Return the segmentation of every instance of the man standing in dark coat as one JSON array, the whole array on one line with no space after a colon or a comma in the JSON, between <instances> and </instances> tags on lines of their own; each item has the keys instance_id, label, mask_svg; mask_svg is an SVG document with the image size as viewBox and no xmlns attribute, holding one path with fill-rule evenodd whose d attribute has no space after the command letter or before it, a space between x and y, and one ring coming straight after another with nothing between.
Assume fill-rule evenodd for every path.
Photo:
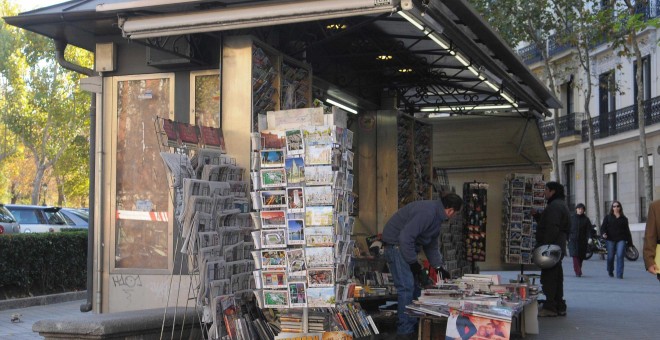
<instances>
[{"instance_id":1,"label":"man standing in dark coat","mask_svg":"<svg viewBox=\"0 0 660 340\"><path fill-rule=\"evenodd\" d=\"M571 216L571 227L568 242L568 250L573 260L573 265L575 274L578 278L582 276L582 263L586 256L588 244L589 233L592 228L592 224L589 218L585 214L585 204L579 203L576 207L576 214Z\"/></svg>"},{"instance_id":2,"label":"man standing in dark coat","mask_svg":"<svg viewBox=\"0 0 660 340\"><path fill-rule=\"evenodd\" d=\"M558 182L551 181L546 183L544 193L547 203L546 207L538 219L536 235L536 242L537 246L541 245L554 244L559 246L562 250L562 260L566 253L566 243L570 227L570 213L565 202L565 198L564 187ZM541 270L541 281L543 292L546 296L546 300L538 314L539 317L555 316L559 315L562 316L566 315L566 305L563 299L563 275L562 262L560 261L553 267Z\"/></svg>"}]
</instances>

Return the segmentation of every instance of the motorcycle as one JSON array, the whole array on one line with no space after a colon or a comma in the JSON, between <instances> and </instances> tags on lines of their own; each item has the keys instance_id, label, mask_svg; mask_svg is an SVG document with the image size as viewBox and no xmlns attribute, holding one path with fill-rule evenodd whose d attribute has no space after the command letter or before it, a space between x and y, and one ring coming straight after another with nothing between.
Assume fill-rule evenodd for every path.
<instances>
[{"instance_id":1,"label":"motorcycle","mask_svg":"<svg viewBox=\"0 0 660 340\"><path fill-rule=\"evenodd\" d=\"M595 254L599 254L601 259L605 259L607 252L606 244L605 239L595 233L595 225L590 238L588 241L586 254L585 259L589 259ZM626 245L626 248L624 254L625 258L631 261L636 261L639 257L639 252L633 244Z\"/></svg>"}]
</instances>

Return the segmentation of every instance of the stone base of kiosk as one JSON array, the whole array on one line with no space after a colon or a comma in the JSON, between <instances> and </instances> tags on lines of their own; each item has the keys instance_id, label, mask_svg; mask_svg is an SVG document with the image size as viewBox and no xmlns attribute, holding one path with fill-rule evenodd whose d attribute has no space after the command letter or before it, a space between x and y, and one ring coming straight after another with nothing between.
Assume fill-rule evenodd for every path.
<instances>
[{"instance_id":1,"label":"stone base of kiosk","mask_svg":"<svg viewBox=\"0 0 660 340\"><path fill-rule=\"evenodd\" d=\"M32 330L42 336L47 340L54 339L124 339L129 340L174 339L203 339L199 317L201 310L170 307L166 310L162 308L134 311L100 314L83 314L79 317L57 318L41 320L33 325Z\"/></svg>"}]
</instances>

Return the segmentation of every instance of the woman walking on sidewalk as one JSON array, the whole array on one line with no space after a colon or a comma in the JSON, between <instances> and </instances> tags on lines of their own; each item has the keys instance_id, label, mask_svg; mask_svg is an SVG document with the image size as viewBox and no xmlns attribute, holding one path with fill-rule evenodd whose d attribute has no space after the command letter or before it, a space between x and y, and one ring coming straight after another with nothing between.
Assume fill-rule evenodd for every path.
<instances>
[{"instance_id":1,"label":"woman walking on sidewalk","mask_svg":"<svg viewBox=\"0 0 660 340\"><path fill-rule=\"evenodd\" d=\"M576 207L576 213L571 216L571 229L569 234L568 247L569 252L573 260L573 266L576 277L582 277L582 265L584 258L585 260L588 244L589 232L592 225L590 219L585 214L585 204L579 203Z\"/></svg>"},{"instance_id":2,"label":"woman walking on sidewalk","mask_svg":"<svg viewBox=\"0 0 660 340\"><path fill-rule=\"evenodd\" d=\"M622 280L624 267L624 257L626 244L632 244L632 238L627 217L624 215L622 206L619 201L613 201L609 214L606 215L601 226L601 235L606 240L607 254L607 270L610 277L614 277L614 258L616 253L616 277Z\"/></svg>"}]
</instances>

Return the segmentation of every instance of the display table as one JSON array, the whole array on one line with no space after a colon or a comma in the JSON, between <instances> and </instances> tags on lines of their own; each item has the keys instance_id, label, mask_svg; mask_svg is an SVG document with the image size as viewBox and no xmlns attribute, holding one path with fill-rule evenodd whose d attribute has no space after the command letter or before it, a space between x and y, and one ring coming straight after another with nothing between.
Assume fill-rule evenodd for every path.
<instances>
[{"instance_id":1,"label":"display table","mask_svg":"<svg viewBox=\"0 0 660 340\"><path fill-rule=\"evenodd\" d=\"M514 310L510 322L511 322L510 334L516 334L523 338L528 334L539 334L539 330L537 317L538 309L538 303L536 297L526 299L521 309ZM419 318L418 328L419 340L429 340L443 338L445 335L448 317L425 313L408 311L410 315ZM488 318L483 312L478 316ZM466 311L465 315L470 315Z\"/></svg>"}]
</instances>

